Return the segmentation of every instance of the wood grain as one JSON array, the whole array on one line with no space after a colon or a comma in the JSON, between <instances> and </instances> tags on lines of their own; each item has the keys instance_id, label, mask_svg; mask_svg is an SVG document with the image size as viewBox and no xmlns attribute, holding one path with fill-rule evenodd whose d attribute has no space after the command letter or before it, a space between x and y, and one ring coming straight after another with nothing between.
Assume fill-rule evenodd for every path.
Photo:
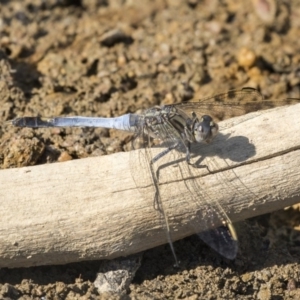
<instances>
[{"instance_id":1,"label":"wood grain","mask_svg":"<svg viewBox=\"0 0 300 300\"><path fill-rule=\"evenodd\" d=\"M2 215L0 222L0 267L25 267L37 265L58 264L97 259L110 259L135 253L166 243L166 237L156 210L153 206L153 187L150 182L136 186L139 182L138 177L133 180L129 164L135 161L134 156L139 154L135 153L119 153L107 156L89 158L60 163L0 171L0 196ZM199 145L196 152L204 159L200 164L209 166L210 173L206 168L187 168L183 160L160 170L160 178L164 206L169 217L174 241L196 232L193 226L193 219L200 214L205 216L210 205L221 206L233 222L276 210L300 202L300 138L300 104L252 114L229 120L219 125L225 129L214 141L211 145ZM140 171L141 177L147 170L141 169L137 158L135 175ZM216 215L215 226L220 225L221 221Z\"/></svg>"}]
</instances>

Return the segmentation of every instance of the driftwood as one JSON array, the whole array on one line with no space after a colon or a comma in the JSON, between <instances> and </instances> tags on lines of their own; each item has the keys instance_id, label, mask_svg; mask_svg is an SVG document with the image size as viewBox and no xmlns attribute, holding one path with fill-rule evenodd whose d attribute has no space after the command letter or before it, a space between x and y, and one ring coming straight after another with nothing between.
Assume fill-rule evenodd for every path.
<instances>
[{"instance_id":1,"label":"driftwood","mask_svg":"<svg viewBox=\"0 0 300 300\"><path fill-rule=\"evenodd\" d=\"M0 171L0 199L1 203L0 236L0 267L19 267L52 264L60 264L85 260L108 259L125 256L166 243L166 236L162 227L162 222L153 206L153 187L150 181L137 189L138 181L131 176L129 153L118 153L113 155L45 165ZM193 169L192 173L188 173L184 160L162 169L160 175L164 206L170 218L170 226L175 229L172 233L172 238L176 240L194 233L195 229L189 224L196 214L207 212L208 206L220 204L233 222L276 210L300 202L300 117L300 104L244 116L226 121L220 125L228 127L211 144L199 146L199 153L204 158L201 164L209 166L209 171L205 168ZM221 220L216 218L215 225L220 225ZM135 171L139 172L138 158ZM142 177L146 170L140 170ZM195 187L189 189L193 192L186 192L189 187ZM240 119L246 120L239 124Z\"/></svg>"}]
</instances>

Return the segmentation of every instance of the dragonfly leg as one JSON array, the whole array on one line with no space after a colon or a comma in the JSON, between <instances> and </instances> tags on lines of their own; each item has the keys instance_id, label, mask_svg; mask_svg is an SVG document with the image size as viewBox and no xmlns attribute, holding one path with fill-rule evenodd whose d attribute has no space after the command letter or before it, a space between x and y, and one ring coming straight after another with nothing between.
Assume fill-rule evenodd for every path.
<instances>
[{"instance_id":1,"label":"dragonfly leg","mask_svg":"<svg viewBox=\"0 0 300 300\"><path fill-rule=\"evenodd\" d=\"M167 154L178 146L179 142L176 142L160 153L155 156L150 162L151 166L151 169L153 169L153 164L159 160L161 158ZM158 210L160 210L158 198L159 198L158 186L155 190L154 204L154 208ZM159 173L160 167L158 167L158 169L155 175L156 175L156 178L158 182L159 180Z\"/></svg>"},{"instance_id":2,"label":"dragonfly leg","mask_svg":"<svg viewBox=\"0 0 300 300\"><path fill-rule=\"evenodd\" d=\"M159 175L155 174L153 164L162 157L178 146L178 141L160 153L153 158L150 162L150 169L152 176L155 189L154 206L154 208L158 210L160 212L164 219L166 228L166 234L168 242L175 260L175 264L174 267L179 267L179 263L173 244L172 240L170 226L169 228L168 218L163 208L163 203L162 205L161 198L159 188L159 179L158 181Z\"/></svg>"},{"instance_id":3,"label":"dragonfly leg","mask_svg":"<svg viewBox=\"0 0 300 300\"><path fill-rule=\"evenodd\" d=\"M185 144L186 148L186 160L189 165L191 164L190 161L190 152L191 144L189 141Z\"/></svg>"},{"instance_id":4,"label":"dragonfly leg","mask_svg":"<svg viewBox=\"0 0 300 300\"><path fill-rule=\"evenodd\" d=\"M177 147L179 144L179 142L178 142L174 143L174 144L170 146L166 149L160 153L155 156L151 161L152 165L153 164L161 158Z\"/></svg>"},{"instance_id":5,"label":"dragonfly leg","mask_svg":"<svg viewBox=\"0 0 300 300\"><path fill-rule=\"evenodd\" d=\"M188 164L189 165L195 168L206 168L209 173L211 173L211 171L210 171L208 166L207 165L203 165L199 164L199 160L201 160L201 158L199 158L197 162L193 163L190 162L191 151L190 153L191 143L189 142L187 142L185 146L186 146L186 161Z\"/></svg>"},{"instance_id":6,"label":"dragonfly leg","mask_svg":"<svg viewBox=\"0 0 300 300\"><path fill-rule=\"evenodd\" d=\"M151 166L161 158L167 154L178 146L179 142L176 142L160 153L155 156L150 162ZM154 201L154 207L159 210L160 209L158 199L159 195L158 194L158 189L156 189ZM158 167L156 174L157 181L159 181L159 173L160 167ZM157 206L155 206L156 203Z\"/></svg>"},{"instance_id":7,"label":"dragonfly leg","mask_svg":"<svg viewBox=\"0 0 300 300\"><path fill-rule=\"evenodd\" d=\"M207 165L203 165L196 163L198 162L194 163L188 162L189 165L195 168L202 169L202 168L206 168L209 173L212 173Z\"/></svg>"}]
</instances>

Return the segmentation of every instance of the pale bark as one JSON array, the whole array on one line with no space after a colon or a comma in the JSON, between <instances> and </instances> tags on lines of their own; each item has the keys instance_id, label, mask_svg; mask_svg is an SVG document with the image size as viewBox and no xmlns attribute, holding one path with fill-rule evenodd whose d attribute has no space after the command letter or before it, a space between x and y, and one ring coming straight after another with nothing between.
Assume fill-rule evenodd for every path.
<instances>
[{"instance_id":1,"label":"pale bark","mask_svg":"<svg viewBox=\"0 0 300 300\"><path fill-rule=\"evenodd\" d=\"M147 175L147 169L139 167L140 162L137 158L134 175L129 171L136 151L130 158L130 153L119 153L111 155L17 169L0 170L0 195L2 216L0 220L0 267L18 267L51 264L57 264L96 259L110 259L135 253L166 243L166 237L159 214L153 207L153 187L150 180L139 181L138 176L142 178ZM161 169L159 173L164 207L168 215L173 239L177 240L195 232L195 228L191 225L196 214L201 214L205 217L209 211L209 204L213 207L221 206L233 222L276 210L300 202L300 104L261 113L257 113L226 121L220 125L228 127L211 144L198 146L198 154L205 158L200 164L209 166L210 172L205 168L187 168L184 160ZM214 225L220 225L222 220L215 215ZM247 120L236 125L241 119Z\"/></svg>"}]
</instances>

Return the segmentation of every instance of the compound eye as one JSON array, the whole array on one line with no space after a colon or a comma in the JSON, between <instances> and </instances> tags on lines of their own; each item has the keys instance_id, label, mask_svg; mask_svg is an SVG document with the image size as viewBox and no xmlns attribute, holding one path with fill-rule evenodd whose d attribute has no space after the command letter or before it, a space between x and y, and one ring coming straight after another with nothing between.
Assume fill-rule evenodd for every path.
<instances>
[{"instance_id":1,"label":"compound eye","mask_svg":"<svg viewBox=\"0 0 300 300\"><path fill-rule=\"evenodd\" d=\"M195 127L194 131L195 133L202 132L203 132L203 128L200 124L199 126Z\"/></svg>"}]
</instances>

